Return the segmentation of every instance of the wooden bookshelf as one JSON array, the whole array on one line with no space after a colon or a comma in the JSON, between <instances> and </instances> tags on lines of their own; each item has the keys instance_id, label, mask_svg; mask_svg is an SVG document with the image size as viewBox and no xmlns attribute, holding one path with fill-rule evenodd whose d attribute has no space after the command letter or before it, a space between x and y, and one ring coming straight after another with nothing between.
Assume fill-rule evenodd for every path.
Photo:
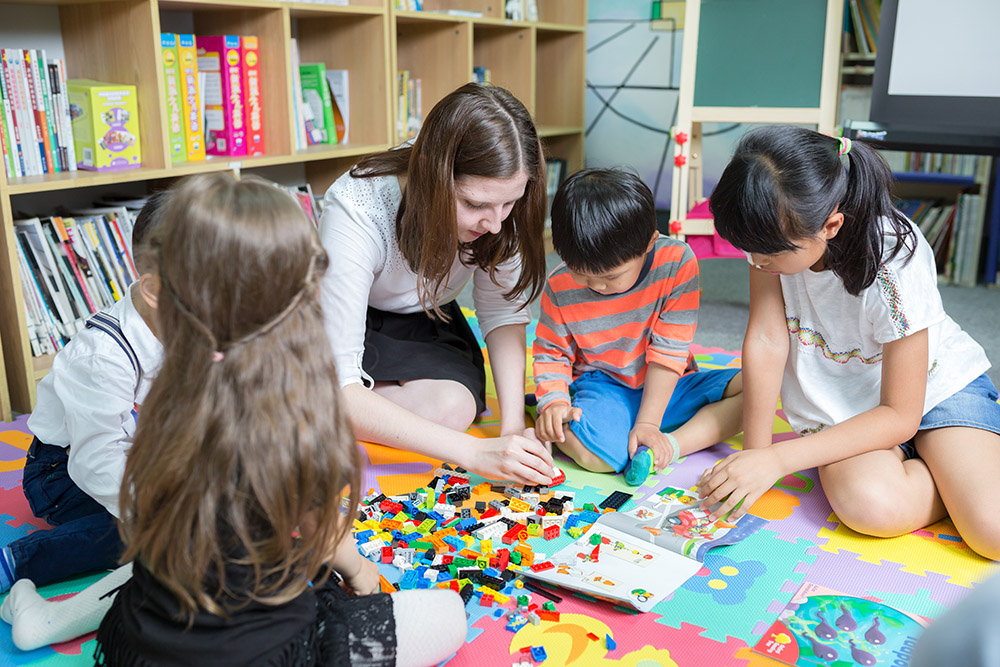
<instances>
[{"instance_id":1,"label":"wooden bookshelf","mask_svg":"<svg viewBox=\"0 0 1000 667\"><path fill-rule=\"evenodd\" d=\"M34 407L36 384L50 369L53 356L31 357L13 230L14 215L47 215L55 212L62 199L94 190L98 195L117 185L159 186L186 175L226 170L238 173L295 166L318 195L362 156L396 145L396 73L405 68L421 80L424 115L444 95L471 79L473 66L489 67L495 84L509 88L534 115L547 156L565 158L571 171L584 167L584 121L586 0L538 0L538 22L504 19L503 0L425 0L422 12L396 11L394 0L351 0L345 5L273 0L0 0L5 8L35 11L42 5L55 16L46 38L62 41L68 78L82 77L137 86L143 166L119 172L77 172L15 178L9 182L0 168L0 384L0 419L11 420L13 411L26 412ZM266 155L240 158L210 157L202 162L170 163L165 97L158 36L160 32L255 35L260 38ZM301 62L319 62L350 72L350 143L295 149L291 38L297 41ZM0 47L33 48L34 44L0 38ZM449 15L450 9L479 15Z\"/></svg>"}]
</instances>

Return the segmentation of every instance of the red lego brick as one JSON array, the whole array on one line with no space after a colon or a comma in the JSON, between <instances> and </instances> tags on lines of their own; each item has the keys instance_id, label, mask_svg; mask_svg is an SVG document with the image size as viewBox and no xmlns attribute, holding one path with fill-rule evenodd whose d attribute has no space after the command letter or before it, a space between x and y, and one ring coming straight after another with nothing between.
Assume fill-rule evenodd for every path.
<instances>
[{"instance_id":1,"label":"red lego brick","mask_svg":"<svg viewBox=\"0 0 1000 667\"><path fill-rule=\"evenodd\" d=\"M545 540L551 540L559 536L560 532L560 529L558 525L553 524L543 529L543 535Z\"/></svg>"},{"instance_id":2,"label":"red lego brick","mask_svg":"<svg viewBox=\"0 0 1000 667\"><path fill-rule=\"evenodd\" d=\"M539 572L555 568L554 564L548 561L543 561L536 564L531 565L531 569L536 572Z\"/></svg>"},{"instance_id":3,"label":"red lego brick","mask_svg":"<svg viewBox=\"0 0 1000 667\"><path fill-rule=\"evenodd\" d=\"M541 609L536 612L541 620L560 621L560 612L545 610Z\"/></svg>"}]
</instances>

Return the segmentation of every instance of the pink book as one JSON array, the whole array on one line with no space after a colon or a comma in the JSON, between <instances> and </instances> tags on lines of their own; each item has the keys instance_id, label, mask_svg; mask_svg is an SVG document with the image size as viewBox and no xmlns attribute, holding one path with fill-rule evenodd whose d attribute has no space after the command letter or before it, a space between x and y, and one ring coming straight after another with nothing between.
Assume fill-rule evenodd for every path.
<instances>
[{"instance_id":1,"label":"pink book","mask_svg":"<svg viewBox=\"0 0 1000 667\"><path fill-rule=\"evenodd\" d=\"M238 156L247 155L241 47L239 36L232 35L196 36L198 71L206 74L205 88L200 92L205 98L206 152L211 155Z\"/></svg>"}]
</instances>

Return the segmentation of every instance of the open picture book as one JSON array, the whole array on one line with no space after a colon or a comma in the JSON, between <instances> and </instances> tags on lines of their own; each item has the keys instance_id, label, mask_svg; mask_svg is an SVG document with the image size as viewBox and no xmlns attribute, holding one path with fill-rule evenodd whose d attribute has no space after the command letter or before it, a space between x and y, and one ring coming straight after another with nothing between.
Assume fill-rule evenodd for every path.
<instances>
[{"instance_id":1,"label":"open picture book","mask_svg":"<svg viewBox=\"0 0 1000 667\"><path fill-rule=\"evenodd\" d=\"M790 665L809 667L818 665L838 667L884 665L903 667L910 664L910 658L917 639L929 622L926 618L906 613L877 601L847 595L806 581L799 589L777 619L754 647L753 651Z\"/></svg>"},{"instance_id":2,"label":"open picture book","mask_svg":"<svg viewBox=\"0 0 1000 667\"><path fill-rule=\"evenodd\" d=\"M706 553L712 548L738 542L765 523L764 519L747 514L733 524L721 519L708 521L708 512L697 507L701 499L690 491L666 487L627 511L602 514L589 530L573 542L551 555L548 560L554 567L538 571L527 568L522 572L525 576L581 592L642 611L648 611L700 570Z\"/></svg>"}]
</instances>

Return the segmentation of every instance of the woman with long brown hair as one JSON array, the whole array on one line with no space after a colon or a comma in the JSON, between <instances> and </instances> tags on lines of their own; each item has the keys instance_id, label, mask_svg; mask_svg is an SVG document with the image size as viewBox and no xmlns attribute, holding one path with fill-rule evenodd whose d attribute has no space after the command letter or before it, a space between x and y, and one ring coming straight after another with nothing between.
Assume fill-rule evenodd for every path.
<instances>
[{"instance_id":1,"label":"woman with long brown hair","mask_svg":"<svg viewBox=\"0 0 1000 667\"><path fill-rule=\"evenodd\" d=\"M525 305L538 294L544 280L543 228L545 213L544 159L534 125L524 105L503 88L468 83L440 100L427 116L415 142L363 159L326 192L321 236L332 265L321 286L327 333L334 351L346 407L359 438L450 461L488 478L547 484L554 472L550 453L524 425L525 326L531 318ZM454 299L471 277L473 298L491 362L500 410L500 437L480 440L464 432L485 407L485 370L479 345Z\"/></svg>"},{"instance_id":2,"label":"woman with long brown hair","mask_svg":"<svg viewBox=\"0 0 1000 667\"><path fill-rule=\"evenodd\" d=\"M312 227L292 199L271 185L214 174L191 178L178 187L167 206L159 247L160 289L158 323L166 357L148 396L125 470L121 499L125 560L133 560L133 577L121 589L98 631L98 663L110 665L398 665L433 664L445 658L465 640L465 615L460 597L450 591L422 591L420 596L378 594L378 568L360 555L350 534L352 516L340 510L346 488L349 507L357 507L362 462L342 403L330 348L315 343L324 334L318 287L329 261ZM433 649L413 642L429 612L440 624ZM360 597L350 597L336 582L340 581Z\"/></svg>"}]
</instances>

